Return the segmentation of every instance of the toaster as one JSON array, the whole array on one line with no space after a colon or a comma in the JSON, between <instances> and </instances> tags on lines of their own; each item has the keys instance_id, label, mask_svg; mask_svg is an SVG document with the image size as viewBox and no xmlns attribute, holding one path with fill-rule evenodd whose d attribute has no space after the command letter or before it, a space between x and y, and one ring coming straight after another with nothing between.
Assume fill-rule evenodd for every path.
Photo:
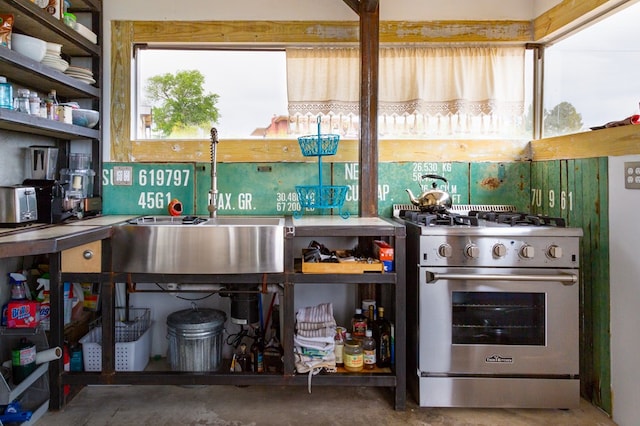
<instances>
[{"instance_id":1,"label":"toaster","mask_svg":"<svg viewBox=\"0 0 640 426\"><path fill-rule=\"evenodd\" d=\"M37 205L36 192L33 186L14 185L12 186L0 186L0 224L13 225L37 221Z\"/></svg>"}]
</instances>

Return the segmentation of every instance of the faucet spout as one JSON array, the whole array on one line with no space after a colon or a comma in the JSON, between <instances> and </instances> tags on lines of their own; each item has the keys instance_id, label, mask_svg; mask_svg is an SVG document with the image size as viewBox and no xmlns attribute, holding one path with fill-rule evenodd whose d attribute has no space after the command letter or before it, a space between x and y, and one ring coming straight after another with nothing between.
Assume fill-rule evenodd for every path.
<instances>
[{"instance_id":1,"label":"faucet spout","mask_svg":"<svg viewBox=\"0 0 640 426\"><path fill-rule=\"evenodd\" d=\"M217 181L217 161L216 157L217 155L218 133L216 128L212 127L210 132L211 140L211 187L209 193L209 202L208 209L210 218L215 218L217 215L217 200L218 196Z\"/></svg>"}]
</instances>

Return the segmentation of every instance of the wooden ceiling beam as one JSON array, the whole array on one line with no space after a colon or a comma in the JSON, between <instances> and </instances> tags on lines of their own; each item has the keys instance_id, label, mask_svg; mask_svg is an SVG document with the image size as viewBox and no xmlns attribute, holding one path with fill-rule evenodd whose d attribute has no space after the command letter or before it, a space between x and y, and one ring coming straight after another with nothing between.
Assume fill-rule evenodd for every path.
<instances>
[{"instance_id":1,"label":"wooden ceiling beam","mask_svg":"<svg viewBox=\"0 0 640 426\"><path fill-rule=\"evenodd\" d=\"M345 4L346 4L357 14L359 14L359 0L343 0Z\"/></svg>"}]
</instances>

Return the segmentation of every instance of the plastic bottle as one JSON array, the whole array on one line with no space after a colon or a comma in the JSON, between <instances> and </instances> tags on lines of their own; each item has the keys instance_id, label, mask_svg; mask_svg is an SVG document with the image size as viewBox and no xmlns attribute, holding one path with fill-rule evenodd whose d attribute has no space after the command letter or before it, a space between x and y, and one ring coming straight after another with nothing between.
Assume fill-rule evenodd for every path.
<instances>
[{"instance_id":1,"label":"plastic bottle","mask_svg":"<svg viewBox=\"0 0 640 426\"><path fill-rule=\"evenodd\" d=\"M36 296L36 300L40 302L40 323L45 331L50 329L50 279L43 277L36 280L38 284L37 290L39 291L38 295Z\"/></svg>"},{"instance_id":2,"label":"plastic bottle","mask_svg":"<svg viewBox=\"0 0 640 426\"><path fill-rule=\"evenodd\" d=\"M8 109L13 110L13 88L11 84L7 82L6 76L0 76L0 108Z\"/></svg>"},{"instance_id":3,"label":"plastic bottle","mask_svg":"<svg viewBox=\"0 0 640 426\"><path fill-rule=\"evenodd\" d=\"M367 321L366 317L362 314L362 310L360 308L356 308L355 313L352 319L351 324L352 335L353 339L358 340L362 340L365 336L365 332L367 328Z\"/></svg>"},{"instance_id":4,"label":"plastic bottle","mask_svg":"<svg viewBox=\"0 0 640 426\"><path fill-rule=\"evenodd\" d=\"M389 367L391 363L392 353L392 339L391 324L384 316L384 307L378 307L378 317L374 325L373 335L377 342L376 357L376 365L381 368Z\"/></svg>"},{"instance_id":5,"label":"plastic bottle","mask_svg":"<svg viewBox=\"0 0 640 426\"><path fill-rule=\"evenodd\" d=\"M362 342L363 354L363 368L369 370L373 370L376 366L376 342L372 336L372 330L366 330L365 337Z\"/></svg>"}]
</instances>

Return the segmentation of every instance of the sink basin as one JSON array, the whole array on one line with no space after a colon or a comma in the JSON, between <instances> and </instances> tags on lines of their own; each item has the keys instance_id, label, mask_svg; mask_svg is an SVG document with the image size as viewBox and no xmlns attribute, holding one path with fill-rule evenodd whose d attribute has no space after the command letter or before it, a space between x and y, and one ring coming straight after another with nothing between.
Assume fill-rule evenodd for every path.
<instances>
[{"instance_id":1,"label":"sink basin","mask_svg":"<svg viewBox=\"0 0 640 426\"><path fill-rule=\"evenodd\" d=\"M284 271L284 217L234 216L218 217L214 218L157 216L148 216L134 219L115 227L112 239L113 249L113 271L130 273L207 274L275 273Z\"/></svg>"}]
</instances>

